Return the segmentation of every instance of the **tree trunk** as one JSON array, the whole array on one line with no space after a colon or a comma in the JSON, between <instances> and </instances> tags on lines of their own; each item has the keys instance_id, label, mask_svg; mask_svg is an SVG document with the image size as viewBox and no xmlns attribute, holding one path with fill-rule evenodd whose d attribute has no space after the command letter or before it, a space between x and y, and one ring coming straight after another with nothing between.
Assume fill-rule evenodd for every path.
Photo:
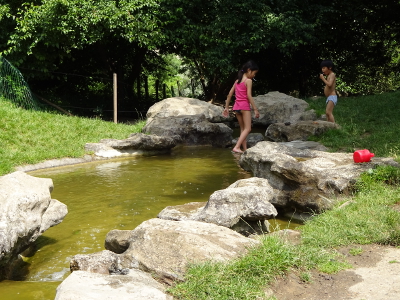
<instances>
[{"instance_id":1,"label":"tree trunk","mask_svg":"<svg viewBox=\"0 0 400 300\"><path fill-rule=\"evenodd\" d=\"M148 77L146 76L144 76L145 93L145 100L147 101L149 99L149 95L148 82Z\"/></svg>"},{"instance_id":2,"label":"tree trunk","mask_svg":"<svg viewBox=\"0 0 400 300\"><path fill-rule=\"evenodd\" d=\"M159 81L158 78L155 82L155 93L156 91L155 99L157 103L159 99Z\"/></svg>"},{"instance_id":3,"label":"tree trunk","mask_svg":"<svg viewBox=\"0 0 400 300\"><path fill-rule=\"evenodd\" d=\"M141 98L141 83L140 76L138 76L136 80L137 88L137 99L140 100Z\"/></svg>"}]
</instances>

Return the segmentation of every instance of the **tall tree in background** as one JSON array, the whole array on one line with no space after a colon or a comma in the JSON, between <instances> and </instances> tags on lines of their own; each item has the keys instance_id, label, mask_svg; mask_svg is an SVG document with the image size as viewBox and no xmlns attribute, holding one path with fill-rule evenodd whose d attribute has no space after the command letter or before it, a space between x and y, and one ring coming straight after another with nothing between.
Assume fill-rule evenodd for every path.
<instances>
[{"instance_id":1,"label":"tall tree in background","mask_svg":"<svg viewBox=\"0 0 400 300\"><path fill-rule=\"evenodd\" d=\"M15 31L9 38L9 47L5 53L18 66L24 69L24 74L29 77L49 78L47 84L53 80L56 73L58 88L64 86L68 89L75 89L76 96L81 94L81 102L86 102L84 95L88 89L106 84L111 85L113 72L119 74L119 89L122 93L121 99L132 99L133 87L134 82L140 75L147 56L156 56L155 51L163 41L157 17L158 0L137 1L81 0L43 0L40 5L26 4L21 8L16 16L17 25ZM74 78L70 76L62 82L63 75L58 73L75 73L83 76ZM111 78L108 83L100 82L94 78Z\"/></svg>"},{"instance_id":2,"label":"tall tree in background","mask_svg":"<svg viewBox=\"0 0 400 300\"><path fill-rule=\"evenodd\" d=\"M261 65L255 91L261 94L273 89L286 93L296 90L303 96L322 91L318 76L320 59L331 59L339 66L339 87L348 91L368 93L388 89L396 85L384 85L398 74L400 19L397 14L400 9L400 0L374 0L366 2L361 0L320 2L316 0L268 0L264 1L212 0L208 1L192 0L97 0L44 0L22 6L23 1L13 1L11 5L0 0L0 22L7 30L0 32L0 50L11 61L22 69L24 74L36 78L34 84L48 86L57 94L72 90L80 101L87 105L89 92L100 92L110 88L112 72L118 72L122 85L123 99L131 102L134 86L145 67L147 73L159 74L163 68L160 53L173 54L184 60L193 77L201 81L205 100L224 100L238 69L247 59L254 59ZM58 73L76 73L85 77L71 77ZM111 78L108 83L95 78ZM61 99L62 103L76 100ZM131 103L136 108L139 103Z\"/></svg>"}]
</instances>

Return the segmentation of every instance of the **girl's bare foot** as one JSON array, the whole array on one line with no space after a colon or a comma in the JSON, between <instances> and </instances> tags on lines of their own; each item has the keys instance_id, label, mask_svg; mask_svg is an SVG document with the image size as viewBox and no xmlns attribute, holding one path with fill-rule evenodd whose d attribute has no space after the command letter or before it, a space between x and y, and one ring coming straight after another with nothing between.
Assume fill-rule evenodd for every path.
<instances>
[{"instance_id":1,"label":"girl's bare foot","mask_svg":"<svg viewBox=\"0 0 400 300\"><path fill-rule=\"evenodd\" d=\"M235 148L234 149L233 147L232 152L237 153L243 153L243 151L239 149Z\"/></svg>"}]
</instances>

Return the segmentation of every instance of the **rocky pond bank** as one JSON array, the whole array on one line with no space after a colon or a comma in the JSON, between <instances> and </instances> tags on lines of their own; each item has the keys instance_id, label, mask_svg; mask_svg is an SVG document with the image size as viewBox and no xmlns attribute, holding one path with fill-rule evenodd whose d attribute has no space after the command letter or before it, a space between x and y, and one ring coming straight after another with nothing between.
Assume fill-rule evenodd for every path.
<instances>
[{"instance_id":1,"label":"rocky pond bank","mask_svg":"<svg viewBox=\"0 0 400 300\"><path fill-rule=\"evenodd\" d=\"M130 299L173 299L165 291L166 286L183 279L188 263L210 260L223 261L245 254L247 247L258 244L256 239L250 238L261 228L263 233L268 232L268 220L282 213L297 211L305 215L327 209L341 196L351 192L352 185L361 173L382 164L398 165L390 158L374 158L371 163L354 164L351 154L333 153L310 149L304 144L292 139L286 131L277 143L266 135L265 140L258 142L240 157L239 163L242 168L253 173L255 177L233 183L226 189L214 192L207 203L191 203L177 207L166 207L157 218L146 221L133 230L111 230L105 239L105 250L94 254L78 254L71 260L71 275L59 286L56 299ZM95 153L92 159L138 154L152 154L169 151L177 144L196 145L212 145L216 147L226 147L232 143L232 120L221 119L222 108L194 99L165 99L158 104L161 108L158 114L149 109L148 122L143 130L148 134L134 134L124 140L103 140L96 144L87 144L85 148ZM308 121L300 119L313 114L306 112L294 113L295 108L303 107L294 100L278 94L282 101L278 106L286 104L292 107L277 111L283 115L286 110L291 111L286 118L267 117L268 113L264 112L264 124L280 124L285 130L289 127L300 128L309 135L320 133L309 128L321 127L326 122L312 118ZM17 258L29 245L19 246L7 256ZM168 115L168 105L172 105L171 114L176 114L175 102L183 112L175 116ZM39 234L48 226L36 225ZM28 188L28 194L17 199L23 202L32 189ZM9 221L7 210L1 214ZM258 101L267 101L269 97L263 96ZM14 176L25 173L18 172L6 176ZM52 226L56 225L55 217L50 217L53 221ZM279 134L273 134L274 138L278 140ZM27 238L31 243L35 239ZM26 177L19 184L26 182ZM182 109L186 105L191 108ZM48 193L52 189L47 186ZM47 219L42 216L37 219ZM8 187L7 183L1 186Z\"/></svg>"}]
</instances>

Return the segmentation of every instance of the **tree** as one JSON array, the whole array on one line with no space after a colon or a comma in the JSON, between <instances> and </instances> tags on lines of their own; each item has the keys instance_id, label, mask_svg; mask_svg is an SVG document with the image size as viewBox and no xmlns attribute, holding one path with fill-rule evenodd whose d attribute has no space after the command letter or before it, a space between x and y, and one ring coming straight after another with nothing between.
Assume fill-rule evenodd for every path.
<instances>
[{"instance_id":1,"label":"tree","mask_svg":"<svg viewBox=\"0 0 400 300\"><path fill-rule=\"evenodd\" d=\"M9 37L9 48L3 53L19 67L24 68L24 73L28 78L40 78L41 82L45 76L49 80L58 79L58 88L67 84L69 88L75 89L76 94L84 94L91 86L96 85L99 89L99 81L92 78L112 78L112 73L116 72L119 76L122 99L132 99L133 83L140 75L147 56L154 56L155 51L163 41L163 36L159 28L160 23L157 17L158 0L149 0L145 1L135 0L126 1L90 0L43 0L40 5L26 4L17 12L15 32ZM65 73L83 75L79 78L69 77L65 80ZM80 101L87 103L87 99L83 96ZM63 73L64 75L57 75L51 72ZM72 87L68 82L73 82ZM29 82L36 82L32 79Z\"/></svg>"}]
</instances>

